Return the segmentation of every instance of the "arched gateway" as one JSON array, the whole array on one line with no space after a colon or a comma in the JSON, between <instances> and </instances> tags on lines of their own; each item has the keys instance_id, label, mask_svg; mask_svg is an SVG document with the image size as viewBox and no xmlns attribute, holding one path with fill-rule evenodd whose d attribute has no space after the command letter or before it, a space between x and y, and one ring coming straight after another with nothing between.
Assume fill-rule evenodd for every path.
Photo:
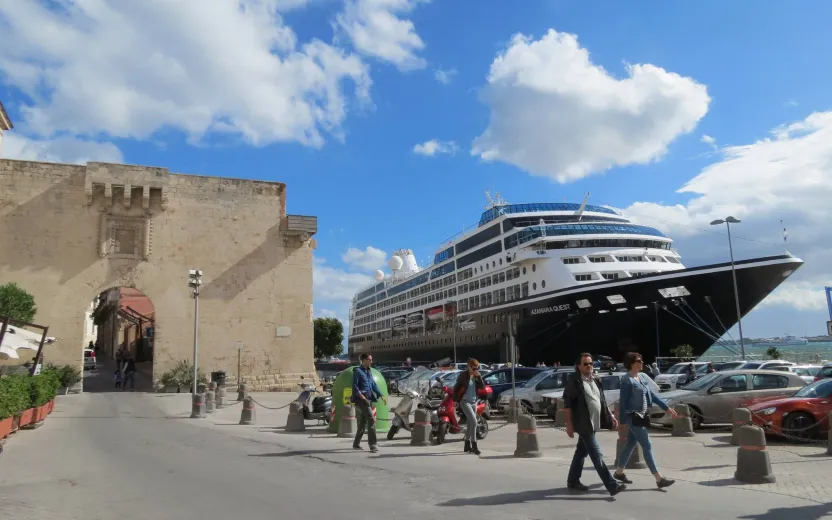
<instances>
[{"instance_id":1,"label":"arched gateway","mask_svg":"<svg viewBox=\"0 0 832 520\"><path fill-rule=\"evenodd\" d=\"M281 183L177 174L162 168L89 162L86 166L6 160L0 160L0 283L15 281L35 296L38 310L35 322L49 326L49 335L59 339L44 350L47 363L82 363L85 334L84 325L91 299L111 287L136 288L151 298L155 309L153 372L156 379L178 361L192 359L194 305L188 283L188 269L203 270L199 318L200 368L206 372L224 369L232 380L237 374L238 342L243 342L242 376L257 387L293 387L300 376L313 374L312 264L317 218L286 214L286 185Z\"/></svg>"}]
</instances>

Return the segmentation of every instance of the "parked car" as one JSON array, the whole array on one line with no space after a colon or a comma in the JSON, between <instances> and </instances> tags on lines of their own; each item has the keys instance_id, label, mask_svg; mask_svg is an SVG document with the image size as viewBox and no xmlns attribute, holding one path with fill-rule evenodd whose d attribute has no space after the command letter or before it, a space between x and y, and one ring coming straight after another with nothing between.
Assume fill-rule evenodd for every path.
<instances>
[{"instance_id":1,"label":"parked car","mask_svg":"<svg viewBox=\"0 0 832 520\"><path fill-rule=\"evenodd\" d=\"M655 380L662 392L674 390L681 387L687 381L687 370L689 365L693 364L698 377L707 374L708 362L686 362L682 363L678 363L672 366L665 372L656 377Z\"/></svg>"},{"instance_id":2,"label":"parked car","mask_svg":"<svg viewBox=\"0 0 832 520\"><path fill-rule=\"evenodd\" d=\"M621 378L629 376L626 372L616 372L612 374L599 374L604 391L605 399L610 407L620 399ZM553 419L556 410L553 406L557 400L562 398L563 388L554 391L542 394L541 397L542 402L540 405ZM655 381L645 373L644 376L647 380L650 387L654 392L659 393L659 388ZM566 374L568 376L571 371Z\"/></svg>"},{"instance_id":3,"label":"parked car","mask_svg":"<svg viewBox=\"0 0 832 520\"><path fill-rule=\"evenodd\" d=\"M387 367L379 370L379 371L384 378L387 384L388 392L393 392L393 383L397 380L411 372L415 371L415 367Z\"/></svg>"},{"instance_id":4,"label":"parked car","mask_svg":"<svg viewBox=\"0 0 832 520\"><path fill-rule=\"evenodd\" d=\"M815 377L820 371L822 367L818 365L795 365L787 367L788 371L792 372L798 375L808 384L809 384L815 381Z\"/></svg>"},{"instance_id":5,"label":"parked car","mask_svg":"<svg viewBox=\"0 0 832 520\"><path fill-rule=\"evenodd\" d=\"M763 428L769 433L776 435L785 435L791 438L804 439L814 438L827 434L829 429L828 414L832 412L832 379L827 378L812 383L801 389L791 397L761 401L749 407L752 413L752 421Z\"/></svg>"},{"instance_id":6,"label":"parked car","mask_svg":"<svg viewBox=\"0 0 832 520\"><path fill-rule=\"evenodd\" d=\"M489 401L490 406L494 409L499 409L497 404L503 392L512 390L512 368L503 368L498 370L493 371L483 378L484 383L492 388L492 396ZM515 388L523 387L527 381L545 369L532 367L515 367L514 372Z\"/></svg>"},{"instance_id":7,"label":"parked car","mask_svg":"<svg viewBox=\"0 0 832 520\"><path fill-rule=\"evenodd\" d=\"M795 373L769 370L738 370L712 373L702 377L680 390L665 393L661 396L669 405L686 404L690 407L694 428L698 428L705 424L713 424L730 423L733 410L739 407L746 406L762 398L792 396L807 384ZM667 426L672 425L672 417L654 405L650 412L654 422Z\"/></svg>"},{"instance_id":8,"label":"parked car","mask_svg":"<svg viewBox=\"0 0 832 520\"><path fill-rule=\"evenodd\" d=\"M96 370L96 355L94 349L84 348L84 364L83 366L85 370L89 369Z\"/></svg>"},{"instance_id":9,"label":"parked car","mask_svg":"<svg viewBox=\"0 0 832 520\"><path fill-rule=\"evenodd\" d=\"M815 381L817 381L826 378L832 378L832 364L825 364L815 376Z\"/></svg>"},{"instance_id":10,"label":"parked car","mask_svg":"<svg viewBox=\"0 0 832 520\"><path fill-rule=\"evenodd\" d=\"M521 403L521 405L526 412L533 413L540 413L544 412L548 403L544 404L542 397L545 393L564 388L569 372L547 369L539 372L530 379L521 387L515 389L515 396ZM497 402L497 408L505 413L509 408L512 395L510 387L507 391L503 392Z\"/></svg>"},{"instance_id":11,"label":"parked car","mask_svg":"<svg viewBox=\"0 0 832 520\"><path fill-rule=\"evenodd\" d=\"M717 371L721 371L736 370L743 368L747 361L731 361L729 362L714 363L714 367Z\"/></svg>"},{"instance_id":12,"label":"parked car","mask_svg":"<svg viewBox=\"0 0 832 520\"><path fill-rule=\"evenodd\" d=\"M772 369L776 367L782 367L793 366L796 364L788 361L774 360L770 360L766 361L756 361L746 362L742 367L742 369L747 370L755 369L762 370L768 370Z\"/></svg>"}]
</instances>

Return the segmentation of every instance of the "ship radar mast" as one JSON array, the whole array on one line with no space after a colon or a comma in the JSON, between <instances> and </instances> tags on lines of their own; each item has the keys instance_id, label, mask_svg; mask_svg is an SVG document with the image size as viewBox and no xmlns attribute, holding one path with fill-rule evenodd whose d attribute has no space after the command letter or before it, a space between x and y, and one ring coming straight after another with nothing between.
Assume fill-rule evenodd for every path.
<instances>
[{"instance_id":1,"label":"ship radar mast","mask_svg":"<svg viewBox=\"0 0 832 520\"><path fill-rule=\"evenodd\" d=\"M499 192L495 193L495 197L492 197L490 191L486 189L485 194L487 202L485 209L488 210L499 207L504 206L510 204L502 198Z\"/></svg>"}]
</instances>

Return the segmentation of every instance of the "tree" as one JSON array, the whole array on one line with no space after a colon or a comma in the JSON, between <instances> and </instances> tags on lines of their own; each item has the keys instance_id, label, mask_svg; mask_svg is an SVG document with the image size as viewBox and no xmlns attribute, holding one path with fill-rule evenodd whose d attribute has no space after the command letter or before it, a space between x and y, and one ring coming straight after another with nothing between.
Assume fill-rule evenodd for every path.
<instances>
[{"instance_id":1,"label":"tree","mask_svg":"<svg viewBox=\"0 0 832 520\"><path fill-rule=\"evenodd\" d=\"M781 358L781 354L777 348L777 347L772 346L767 349L766 354L769 358L773 360L777 360Z\"/></svg>"},{"instance_id":2,"label":"tree","mask_svg":"<svg viewBox=\"0 0 832 520\"><path fill-rule=\"evenodd\" d=\"M0 286L0 316L7 316L16 321L21 322L32 322L36 314L37 310L33 296L13 282L10 282Z\"/></svg>"},{"instance_id":3,"label":"tree","mask_svg":"<svg viewBox=\"0 0 832 520\"><path fill-rule=\"evenodd\" d=\"M688 344L682 344L673 349L671 349L671 353L676 357L681 358L689 358L693 357L693 351L692 347Z\"/></svg>"},{"instance_id":4,"label":"tree","mask_svg":"<svg viewBox=\"0 0 832 520\"><path fill-rule=\"evenodd\" d=\"M337 318L316 318L314 321L314 354L316 359L326 358L341 354L342 350L342 343L344 339L344 328L342 323Z\"/></svg>"}]
</instances>

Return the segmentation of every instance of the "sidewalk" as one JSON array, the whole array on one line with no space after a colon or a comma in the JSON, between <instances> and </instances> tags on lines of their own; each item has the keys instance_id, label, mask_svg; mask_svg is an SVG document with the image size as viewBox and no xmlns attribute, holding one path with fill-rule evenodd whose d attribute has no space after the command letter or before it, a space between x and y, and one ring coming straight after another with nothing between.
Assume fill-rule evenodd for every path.
<instances>
[{"instance_id":1,"label":"sidewalk","mask_svg":"<svg viewBox=\"0 0 832 520\"><path fill-rule=\"evenodd\" d=\"M659 468L666 476L706 488L734 488L794 497L827 504L832 502L832 455L828 455L826 443L799 445L769 441L768 449L776 483L759 485L743 484L733 479L736 466L737 448L730 445L730 431L718 428L714 431L706 430L691 438L672 437L668 431L654 430L651 436ZM282 434L289 408L273 409L286 406L297 396L293 393L256 393L251 395L259 403L256 407L256 426L239 426L240 404L230 400L229 406L193 423L203 427L221 427L227 434L255 439L267 434L270 441L307 456L335 461L344 461L357 454L349 449L351 441L326 432L324 426L315 426L313 421L307 421L306 433ZM538 421L538 441L544 456L537 459L516 459L512 456L516 446L516 426L492 419L490 433L480 444L484 459L500 459L501 467L524 471L555 473L554 480L564 480L576 441L568 438L564 432L551 427L551 421ZM451 435L445 445L426 447L410 447L408 432L400 432L393 441L387 441L384 435L379 436L381 453L369 459L371 465L375 460L408 457L408 464L424 467L428 473L437 471L435 459L462 454L461 435ZM178 416L190 415L190 395L167 394L171 398L163 400L165 409ZM613 465L617 432L600 432L598 438L608 464ZM627 470L631 476L638 476L642 482L652 480L650 473L646 470ZM228 398L236 399L236 393L230 392ZM279 440L274 440L274 433L281 433Z\"/></svg>"}]
</instances>

